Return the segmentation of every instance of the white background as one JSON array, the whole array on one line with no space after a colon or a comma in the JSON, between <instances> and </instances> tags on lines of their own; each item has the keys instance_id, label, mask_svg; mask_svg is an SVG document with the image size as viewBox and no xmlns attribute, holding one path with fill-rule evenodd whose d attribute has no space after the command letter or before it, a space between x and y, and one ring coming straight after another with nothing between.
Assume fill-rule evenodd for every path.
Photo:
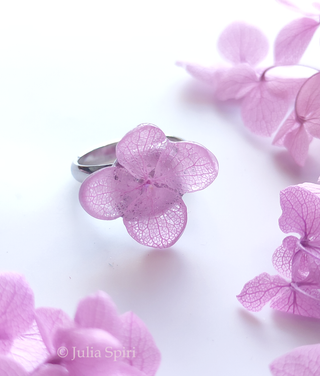
<instances>
[{"instance_id":1,"label":"white background","mask_svg":"<svg viewBox=\"0 0 320 376\"><path fill-rule=\"evenodd\" d=\"M264 271L274 274L270 257L284 237L278 227L280 213L279 192L287 186L307 181L316 182L320 173L319 141L313 141L310 156L304 168L297 168L285 151L271 145L271 139L262 139L250 134L244 127L237 111L231 106L214 103L208 88L192 79L184 70L175 66L176 59L211 65L223 61L216 50L217 35L232 21L241 20L257 25L266 33L271 43L280 28L298 15L271 0L221 1L138 0L106 1L0 1L0 154L1 162L0 203L0 269L23 272L35 292L37 306L51 306L63 309L73 316L79 299L101 288L113 297L121 313L131 310L144 320L154 337L163 357L157 376L232 375L269 376L268 364L278 356L298 346L320 342L319 321L272 311L268 306L255 315L245 311L235 297L247 281ZM79 185L70 174L70 164L77 154L118 139L141 122L155 123L166 133L201 143L211 150L219 160L220 171L217 179L207 190L184 196L188 209L188 225L182 237L170 250L155 250L139 245L127 233L121 219L109 222L96 220L85 213L78 202ZM320 61L318 33L305 59L314 64ZM272 61L271 53L266 64Z\"/></svg>"}]
</instances>

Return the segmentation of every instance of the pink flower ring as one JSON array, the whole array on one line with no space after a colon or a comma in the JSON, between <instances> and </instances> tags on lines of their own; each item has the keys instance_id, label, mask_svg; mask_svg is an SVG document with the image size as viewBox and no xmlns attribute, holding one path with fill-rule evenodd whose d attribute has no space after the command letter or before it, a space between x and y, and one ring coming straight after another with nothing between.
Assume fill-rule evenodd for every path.
<instances>
[{"instance_id":1,"label":"pink flower ring","mask_svg":"<svg viewBox=\"0 0 320 376\"><path fill-rule=\"evenodd\" d=\"M129 234L139 243L153 248L166 248L174 245L184 231L187 221L187 209L182 199L183 194L204 189L214 181L218 173L218 162L214 155L206 148L194 142L186 142L174 137L167 137L157 126L150 124L141 124L125 135L121 141L94 150L77 159L72 166L72 173L76 179L83 182L80 189L79 197L82 207L92 216L99 219L110 220L122 217ZM84 180L85 175L89 176Z\"/></svg>"}]
</instances>

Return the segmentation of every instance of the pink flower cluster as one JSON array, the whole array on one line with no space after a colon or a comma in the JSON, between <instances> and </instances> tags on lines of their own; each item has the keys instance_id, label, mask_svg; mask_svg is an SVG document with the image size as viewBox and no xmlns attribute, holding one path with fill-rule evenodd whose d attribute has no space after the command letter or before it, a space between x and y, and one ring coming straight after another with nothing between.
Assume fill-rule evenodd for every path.
<instances>
[{"instance_id":1,"label":"pink flower cluster","mask_svg":"<svg viewBox=\"0 0 320 376\"><path fill-rule=\"evenodd\" d=\"M271 302L271 307L278 310L308 317L320 318L320 188L319 184L305 183L297 186L291 186L280 192L280 198L282 214L279 220L279 226L284 233L297 233L299 237L291 235L286 237L281 246L273 253L273 264L279 275L271 276L267 273L263 273L247 283L237 298L245 308L251 311L260 311L266 303ZM317 344L317 351L313 352L313 347L308 347L295 350L297 357L294 361L305 362L306 371L310 363L310 357L312 357L320 372L320 348ZM274 375L279 376L291 375L288 364L284 367L282 356L272 364L271 368ZM292 353L285 362L293 361ZM319 373L309 373L314 376Z\"/></svg>"},{"instance_id":2,"label":"pink flower cluster","mask_svg":"<svg viewBox=\"0 0 320 376\"><path fill-rule=\"evenodd\" d=\"M149 331L141 320L130 311L119 316L114 304L108 295L100 291L81 300L73 320L60 309L50 308L39 308L35 309L33 292L23 276L15 273L1 273L0 278L0 375L7 376L140 376L154 376L160 364L160 353Z\"/></svg>"},{"instance_id":3,"label":"pink flower cluster","mask_svg":"<svg viewBox=\"0 0 320 376\"><path fill-rule=\"evenodd\" d=\"M286 147L298 165L304 165L308 154L309 145L313 138L320 138L320 74L318 73L308 78L286 78L273 75L274 68L298 64L319 25L319 14L307 14L307 17L296 19L284 27L279 33L274 44L274 63L271 67L263 68L256 66L264 59L268 52L268 40L261 31L255 27L239 22L232 23L222 33L218 41L218 48L223 57L233 64L230 66L226 66L222 68L204 67L194 64L180 62L176 63L183 67L193 76L210 85L213 89L216 100L224 101L232 99L240 101L241 113L244 125L257 135L269 137L280 127L274 139L273 144ZM290 1L281 2L293 7Z\"/></svg>"}]
</instances>

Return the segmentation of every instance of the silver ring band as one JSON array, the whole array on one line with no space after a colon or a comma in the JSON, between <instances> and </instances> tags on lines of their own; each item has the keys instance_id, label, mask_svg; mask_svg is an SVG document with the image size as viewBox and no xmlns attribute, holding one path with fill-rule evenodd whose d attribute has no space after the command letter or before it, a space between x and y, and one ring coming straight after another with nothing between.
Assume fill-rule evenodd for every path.
<instances>
[{"instance_id":1,"label":"silver ring band","mask_svg":"<svg viewBox=\"0 0 320 376\"><path fill-rule=\"evenodd\" d=\"M73 176L77 181L82 182L92 173L106 167L111 167L116 159L116 146L118 142L115 142L95 149L87 153L80 157L77 157L75 161L71 164L71 171ZM184 140L177 137L171 136L167 136L168 139L173 142L179 142Z\"/></svg>"}]
</instances>

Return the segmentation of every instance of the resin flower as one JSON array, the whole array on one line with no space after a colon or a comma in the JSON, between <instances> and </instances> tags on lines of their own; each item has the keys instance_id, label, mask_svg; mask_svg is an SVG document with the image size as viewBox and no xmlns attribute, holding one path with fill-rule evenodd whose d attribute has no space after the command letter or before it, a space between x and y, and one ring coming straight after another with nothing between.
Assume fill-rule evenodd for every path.
<instances>
[{"instance_id":1,"label":"resin flower","mask_svg":"<svg viewBox=\"0 0 320 376\"><path fill-rule=\"evenodd\" d=\"M122 217L129 234L137 241L144 245L157 248L166 248L171 246L179 239L185 228L187 221L187 209L181 197L186 193L204 189L214 181L218 173L218 163L214 155L201 145L191 142L175 142L169 141L163 132L157 127L151 124L142 124L125 135L123 139L117 144L116 153L117 159L112 167L103 168L89 176L82 184L79 195L81 205L91 215L99 219L111 220Z\"/></svg>"}]
</instances>

